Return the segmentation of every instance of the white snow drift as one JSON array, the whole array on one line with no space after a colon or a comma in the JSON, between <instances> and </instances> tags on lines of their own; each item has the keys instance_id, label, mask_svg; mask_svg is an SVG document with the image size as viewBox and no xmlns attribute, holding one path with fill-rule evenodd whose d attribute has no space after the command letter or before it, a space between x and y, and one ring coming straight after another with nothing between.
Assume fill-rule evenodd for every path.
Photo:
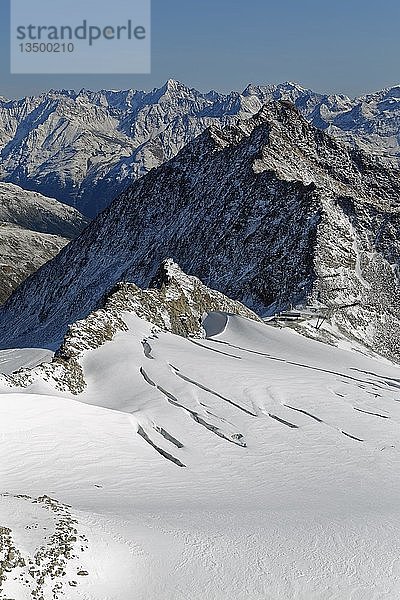
<instances>
[{"instance_id":1,"label":"white snow drift","mask_svg":"<svg viewBox=\"0 0 400 600\"><path fill-rule=\"evenodd\" d=\"M58 596L73 600L181 600L272 599L330 600L393 599L400 595L399 444L400 420L400 371L387 361L370 359L356 352L329 347L296 334L236 316L213 314L206 321L209 339L186 339L164 332L132 314L123 315L128 329L80 358L87 387L78 395L60 392L49 382L36 382L25 390L3 386L0 400L1 482L8 495L0 496L0 525L11 530L2 536L26 561L40 556L32 576L26 566L17 566L5 573L0 598L30 598L30 591L39 589L45 600ZM60 526L67 541L60 549L53 534ZM42 565L62 565L53 580Z\"/></svg>"}]
</instances>

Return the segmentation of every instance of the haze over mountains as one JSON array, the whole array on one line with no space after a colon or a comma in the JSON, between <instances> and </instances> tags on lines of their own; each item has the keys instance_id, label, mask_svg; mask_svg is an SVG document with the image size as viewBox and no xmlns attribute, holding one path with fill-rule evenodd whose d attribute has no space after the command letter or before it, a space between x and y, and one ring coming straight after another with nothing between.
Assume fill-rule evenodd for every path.
<instances>
[{"instance_id":1,"label":"haze over mountains","mask_svg":"<svg viewBox=\"0 0 400 600\"><path fill-rule=\"evenodd\" d=\"M171 158L187 143L211 125L225 125L250 116L259 111L263 103L272 99L287 99L293 102L311 123L340 139L373 152L397 165L400 157L400 87L395 87L354 99L341 95L328 95L320 94L291 83L262 86L249 86L241 93L221 94L217 92L202 93L170 79L165 85L150 92L136 91L51 91L36 97L29 97L19 100L0 100L0 143L1 151L0 178L58 199L74 206L92 218L134 180Z\"/></svg>"}]
</instances>

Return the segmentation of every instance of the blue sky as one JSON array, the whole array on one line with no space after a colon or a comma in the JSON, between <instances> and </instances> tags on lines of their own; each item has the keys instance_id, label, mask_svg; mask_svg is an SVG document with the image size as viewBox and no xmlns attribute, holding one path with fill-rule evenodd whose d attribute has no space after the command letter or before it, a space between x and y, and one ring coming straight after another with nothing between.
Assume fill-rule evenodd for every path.
<instances>
[{"instance_id":1,"label":"blue sky","mask_svg":"<svg viewBox=\"0 0 400 600\"><path fill-rule=\"evenodd\" d=\"M400 32L400 0L387 0L379 2L366 0L152 0L152 75L79 75L58 75L44 76L10 75L9 62L9 0L0 0L0 95L15 97L32 94L51 88L125 89L130 88L149 89L159 86L169 78L175 78L201 90L216 89L226 91L243 88L249 83L275 83L289 80L298 82L317 91L342 92L352 96L399 83Z\"/></svg>"}]
</instances>

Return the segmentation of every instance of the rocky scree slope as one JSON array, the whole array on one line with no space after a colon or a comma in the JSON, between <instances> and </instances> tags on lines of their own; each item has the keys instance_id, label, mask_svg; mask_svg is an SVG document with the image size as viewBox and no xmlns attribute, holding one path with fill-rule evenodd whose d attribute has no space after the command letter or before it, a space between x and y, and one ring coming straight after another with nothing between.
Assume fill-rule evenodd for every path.
<instances>
[{"instance_id":1,"label":"rocky scree slope","mask_svg":"<svg viewBox=\"0 0 400 600\"><path fill-rule=\"evenodd\" d=\"M85 352L98 348L105 343L113 339L117 332L129 330L123 316L128 313L134 314L152 324L154 333L165 331L185 337L196 338L204 338L206 333L202 324L204 317L211 312L220 312L238 315L256 321L260 321L258 316L239 302L231 300L219 292L208 288L195 277L186 275L172 259L166 259L160 266L152 288L144 290L131 283L118 283L107 296L101 308L93 312L85 319L72 324L51 363L45 363L32 369L24 368L9 376L0 375L0 386L24 388L38 381L46 381L59 391L77 394L83 391L86 385L80 361ZM145 338L142 342L145 354L148 346Z\"/></svg>"},{"instance_id":2,"label":"rocky scree slope","mask_svg":"<svg viewBox=\"0 0 400 600\"><path fill-rule=\"evenodd\" d=\"M312 124L353 145L358 145L398 164L400 157L400 90L398 86L352 100L344 95L318 93L289 82L277 85L258 86L250 85L241 93L222 94L215 91L203 93L170 79L163 87L147 92L131 90L121 91L50 91L39 96L13 100L0 99L0 145L1 151L0 178L40 192L77 207L92 218L136 179L171 158L186 144L211 125L222 126L253 115L259 111L264 103L273 100L290 100Z\"/></svg>"},{"instance_id":3,"label":"rocky scree slope","mask_svg":"<svg viewBox=\"0 0 400 600\"><path fill-rule=\"evenodd\" d=\"M4 303L15 288L26 278L46 262L54 257L67 243L81 232L88 222L78 211L53 199L45 197L37 193L24 190L12 184L0 183L0 303Z\"/></svg>"},{"instance_id":4,"label":"rocky scree slope","mask_svg":"<svg viewBox=\"0 0 400 600\"><path fill-rule=\"evenodd\" d=\"M123 194L55 259L43 267L18 290L0 312L0 337L2 347L51 344L65 333L68 324L86 316L100 304L105 294L119 281L133 282L146 288L156 275L159 263L168 256L178 262L184 271L200 278L205 284L246 305L260 314L271 314L290 305L329 308L334 322L342 332L390 357L399 357L396 339L400 330L399 287L399 212L400 180L398 171L384 165L376 158L346 146L309 124L290 102L268 103L256 116L225 128L211 127L179 153L177 157L142 178Z\"/></svg>"}]
</instances>

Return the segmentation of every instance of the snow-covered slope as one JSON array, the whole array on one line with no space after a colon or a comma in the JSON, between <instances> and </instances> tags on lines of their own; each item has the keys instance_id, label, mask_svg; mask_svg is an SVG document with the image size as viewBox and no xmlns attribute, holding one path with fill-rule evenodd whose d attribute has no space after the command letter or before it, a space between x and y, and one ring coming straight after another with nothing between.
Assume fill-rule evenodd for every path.
<instances>
[{"instance_id":1,"label":"snow-covered slope","mask_svg":"<svg viewBox=\"0 0 400 600\"><path fill-rule=\"evenodd\" d=\"M15 288L26 278L46 262L55 256L68 242L79 234L87 224L87 220L76 210L50 198L45 197L37 193L24 190L12 184L0 183L0 304L4 302Z\"/></svg>"},{"instance_id":2,"label":"snow-covered slope","mask_svg":"<svg viewBox=\"0 0 400 600\"><path fill-rule=\"evenodd\" d=\"M56 235L71 239L77 236L87 224L87 220L76 210L57 201L52 198L45 197L37 193L25 190L15 185L0 182L0 222L12 224L29 230L52 235Z\"/></svg>"},{"instance_id":3,"label":"snow-covered slope","mask_svg":"<svg viewBox=\"0 0 400 600\"><path fill-rule=\"evenodd\" d=\"M169 256L180 264L184 271L197 276L207 285L261 313L270 314L293 304L329 309L332 319L342 331L385 355L400 359L396 340L400 330L398 265L400 253L398 237L400 182L399 171L386 167L376 159L342 145L331 137L308 124L292 104L283 101L266 105L256 116L225 128L212 127L181 151L178 156L142 178L123 194L54 260L46 265L15 294L0 312L0 343L3 348L52 344L64 334L68 324L85 316L102 302L104 296L118 282L128 280L146 288L156 277L160 262Z\"/></svg>"},{"instance_id":4,"label":"snow-covered slope","mask_svg":"<svg viewBox=\"0 0 400 600\"><path fill-rule=\"evenodd\" d=\"M147 92L130 90L118 92L104 90L100 92L53 90L41 95L12 101L0 99L0 146L2 154L0 169L1 178L41 192L73 205L89 216L94 216L135 179L174 156L183 146L211 125L224 125L255 114L265 102L280 99L292 101L310 122L344 140L360 146L398 163L400 156L399 128L400 118L399 98L400 88L396 87L352 100L345 96L319 94L292 83L263 86L248 86L242 93L234 92L226 95L216 92L202 93L170 79L163 87Z\"/></svg>"},{"instance_id":5,"label":"snow-covered slope","mask_svg":"<svg viewBox=\"0 0 400 600\"><path fill-rule=\"evenodd\" d=\"M23 367L32 368L47 361L50 362L53 356L53 352L47 349L29 348L22 348L18 349L0 350L0 373L5 374L9 374Z\"/></svg>"},{"instance_id":6,"label":"snow-covered slope","mask_svg":"<svg viewBox=\"0 0 400 600\"><path fill-rule=\"evenodd\" d=\"M254 600L331 600L396 598L400 591L398 562L400 461L398 444L400 421L400 368L353 352L340 350L243 317L211 312L204 322L207 339L179 337L138 316L139 309L148 314L148 298L141 292L134 303L111 305L111 315L119 314L120 322L108 339L98 340L99 327L108 328L108 308L75 325L66 345L91 338L75 355L85 383L81 391L61 390L56 379L36 377L27 388L0 386L0 474L4 493L0 496L1 598L91 600L153 600L157 599L225 600L231 598ZM168 297L154 297L150 305L167 308Z\"/></svg>"},{"instance_id":7,"label":"snow-covered slope","mask_svg":"<svg viewBox=\"0 0 400 600\"><path fill-rule=\"evenodd\" d=\"M153 325L157 329L192 338L202 338L206 333L202 323L205 315L212 311L225 311L231 314L237 314L256 321L261 321L258 316L239 302L231 300L219 292L208 288L199 280L182 272L179 266L169 259L160 266L156 279L158 288L142 290L132 283L120 283L108 294L101 308L91 314L85 319L70 326L61 346L56 353L52 361L43 359L44 363L34 368L38 363L37 358L44 352L38 349L25 349L28 369L20 368L23 364L22 350L6 350L0 353L0 373L11 375L1 378L6 385L26 387L38 380L51 381L52 385L63 391L67 390L73 393L81 392L86 385L79 359L86 351L96 349L107 341L111 340L117 332L128 330L122 314L129 312ZM150 353L146 339L142 339L143 348L146 355ZM9 368L17 362L18 367Z\"/></svg>"}]
</instances>

